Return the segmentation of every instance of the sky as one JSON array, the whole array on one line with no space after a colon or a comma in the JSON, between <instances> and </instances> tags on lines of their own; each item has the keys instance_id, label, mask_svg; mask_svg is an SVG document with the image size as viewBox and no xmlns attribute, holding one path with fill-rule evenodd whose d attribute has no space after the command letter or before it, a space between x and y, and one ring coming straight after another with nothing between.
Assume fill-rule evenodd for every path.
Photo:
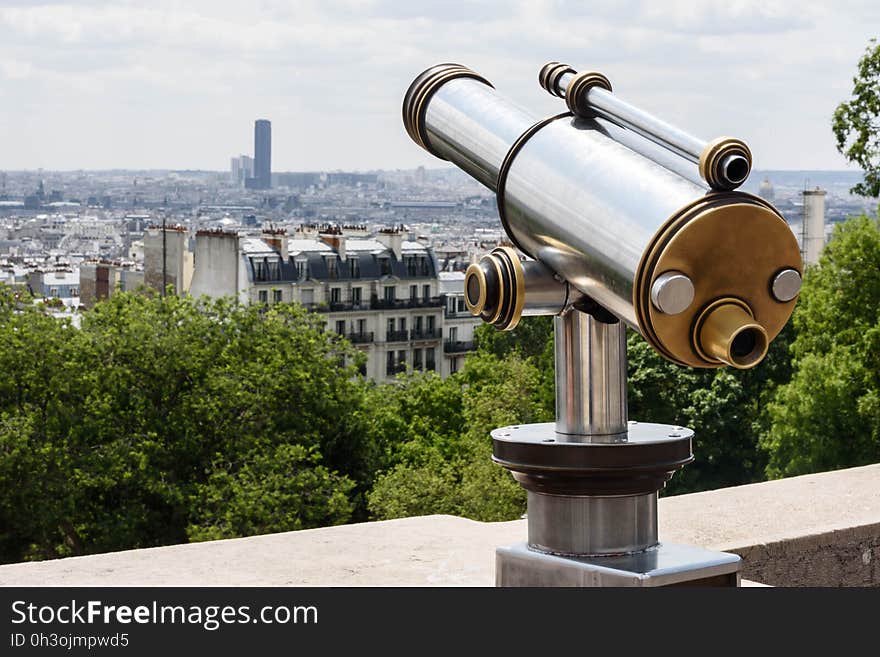
<instances>
[{"instance_id":1,"label":"sky","mask_svg":"<svg viewBox=\"0 0 880 657\"><path fill-rule=\"evenodd\" d=\"M486 1L414 0L257 0L65 2L0 0L0 169L228 169L230 156L253 153L253 120L267 117L273 126L273 170L373 170L445 165L410 142L401 123L400 103L411 80L424 69L439 62L463 63L492 81L498 91L543 116L560 111L560 103L537 86L537 71L551 59L605 73L619 96L704 139L726 134L743 138L753 150L755 169L845 169L848 163L836 150L829 123L836 104L849 98L858 61L872 37L880 37L880 4L877 0L797 1L749 0L705 1L569 0Z\"/></svg>"}]
</instances>

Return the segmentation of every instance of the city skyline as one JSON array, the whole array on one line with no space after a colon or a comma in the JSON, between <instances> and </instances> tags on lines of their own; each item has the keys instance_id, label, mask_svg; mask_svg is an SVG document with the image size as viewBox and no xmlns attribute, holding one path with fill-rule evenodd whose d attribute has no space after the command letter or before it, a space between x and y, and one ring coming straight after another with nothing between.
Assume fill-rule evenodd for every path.
<instances>
[{"instance_id":1,"label":"city skyline","mask_svg":"<svg viewBox=\"0 0 880 657\"><path fill-rule=\"evenodd\" d=\"M741 2L723 6L675 1L659 7L639 2L592 2L589 11L569 2L531 2L512 7L471 2L451 10L443 3L295 3L263 2L252 9L232 3L192 3L184 10L171 3L89 2L76 6L11 1L0 7L4 40L0 47L0 170L226 170L230 154L249 152L253 117L270 116L274 124L273 168L278 171L398 169L438 165L409 142L400 120L400 104L408 83L424 68L440 61L460 61L485 75L502 92L538 113L557 112L559 103L537 87L536 72L545 61L556 59L605 71L621 96L703 138L732 133L751 144L757 170L850 170L835 148L829 120L836 105L849 97L857 62L880 20L876 3L853 1L829 7L817 3Z\"/></svg>"}]
</instances>

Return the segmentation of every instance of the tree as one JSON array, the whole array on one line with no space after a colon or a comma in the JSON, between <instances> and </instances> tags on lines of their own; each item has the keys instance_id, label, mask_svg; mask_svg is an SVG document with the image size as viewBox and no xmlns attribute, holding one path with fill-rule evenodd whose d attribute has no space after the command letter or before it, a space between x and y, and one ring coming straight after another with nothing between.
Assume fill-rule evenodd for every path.
<instances>
[{"instance_id":1,"label":"tree","mask_svg":"<svg viewBox=\"0 0 880 657\"><path fill-rule=\"evenodd\" d=\"M117 294L85 315L79 331L0 289L0 366L6 375L0 379L0 544L3 560L16 561L184 542L193 539L337 524L365 514L363 495L373 480L373 457L363 425L363 383L356 373L358 356L351 346L323 330L322 320L293 305L241 306L232 301Z\"/></svg>"},{"instance_id":2,"label":"tree","mask_svg":"<svg viewBox=\"0 0 880 657\"><path fill-rule=\"evenodd\" d=\"M853 89L851 99L840 104L834 112L832 126L838 149L848 160L859 165L864 172L864 180L851 189L853 193L874 197L880 196L880 47L877 43L876 39L872 39L858 65L858 73L853 79Z\"/></svg>"},{"instance_id":3,"label":"tree","mask_svg":"<svg viewBox=\"0 0 880 657\"><path fill-rule=\"evenodd\" d=\"M880 304L880 220L862 216L838 224L816 267L808 270L793 319L797 334L790 348L794 359L792 380L778 389L768 408L770 423L760 441L769 456L767 474L773 478L865 464L880 461Z\"/></svg>"},{"instance_id":4,"label":"tree","mask_svg":"<svg viewBox=\"0 0 880 657\"><path fill-rule=\"evenodd\" d=\"M412 378L397 389L387 386L383 396L389 400L384 413L398 419L399 433L406 440L393 448L392 466L378 478L369 496L369 507L373 517L380 519L437 513L455 514L483 521L507 520L519 517L525 511L525 493L508 472L491 461L491 429L510 424L552 420L552 412L542 405L538 389L542 379L530 360L513 353L501 359L490 353L479 353L469 356L463 370L444 381L435 376ZM411 404L412 398L431 399L430 404ZM434 422L435 418L447 418L446 422Z\"/></svg>"}]
</instances>

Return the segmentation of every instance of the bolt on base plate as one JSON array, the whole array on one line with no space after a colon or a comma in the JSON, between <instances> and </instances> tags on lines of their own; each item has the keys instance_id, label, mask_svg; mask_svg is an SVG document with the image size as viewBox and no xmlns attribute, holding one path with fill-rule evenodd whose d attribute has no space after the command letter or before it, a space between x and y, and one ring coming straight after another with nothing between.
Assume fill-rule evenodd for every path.
<instances>
[{"instance_id":1,"label":"bolt on base plate","mask_svg":"<svg viewBox=\"0 0 880 657\"><path fill-rule=\"evenodd\" d=\"M736 587L740 585L741 558L736 554L712 551L692 546L668 543L661 543L642 552L627 555L591 557L564 557L541 553L528 548L526 543L496 548L496 587L651 587L674 586L711 586Z\"/></svg>"}]
</instances>

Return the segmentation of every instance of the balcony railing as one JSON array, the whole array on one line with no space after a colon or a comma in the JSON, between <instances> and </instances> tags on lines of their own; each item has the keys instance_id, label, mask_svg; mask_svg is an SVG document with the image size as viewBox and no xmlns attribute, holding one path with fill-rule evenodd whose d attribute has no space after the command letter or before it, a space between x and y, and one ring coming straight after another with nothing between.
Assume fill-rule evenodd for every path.
<instances>
[{"instance_id":1,"label":"balcony railing","mask_svg":"<svg viewBox=\"0 0 880 657\"><path fill-rule=\"evenodd\" d=\"M441 330L437 328L432 329L416 329L411 331L411 340L436 340L441 338Z\"/></svg>"},{"instance_id":2,"label":"balcony railing","mask_svg":"<svg viewBox=\"0 0 880 657\"><path fill-rule=\"evenodd\" d=\"M407 330L397 330L395 331L387 331L386 336L386 342L406 342L409 338L409 334Z\"/></svg>"},{"instance_id":3,"label":"balcony railing","mask_svg":"<svg viewBox=\"0 0 880 657\"><path fill-rule=\"evenodd\" d=\"M441 307L444 301L439 297L393 300L375 297L373 297L370 304L372 309L378 310L389 309L431 308L436 307Z\"/></svg>"},{"instance_id":4,"label":"balcony railing","mask_svg":"<svg viewBox=\"0 0 880 657\"><path fill-rule=\"evenodd\" d=\"M454 341L448 340L444 342L444 353L461 353L474 351L476 347L474 341Z\"/></svg>"},{"instance_id":5,"label":"balcony railing","mask_svg":"<svg viewBox=\"0 0 880 657\"><path fill-rule=\"evenodd\" d=\"M331 302L329 305L329 311L334 312L350 311L367 310L371 308L369 303L362 301L354 302L356 301L350 301L348 302Z\"/></svg>"},{"instance_id":6,"label":"balcony railing","mask_svg":"<svg viewBox=\"0 0 880 657\"><path fill-rule=\"evenodd\" d=\"M426 308L435 308L443 306L442 298L438 297L433 297L426 299L420 299L390 300L373 297L370 301L350 302L330 302L306 303L302 305L312 312L338 312L353 311Z\"/></svg>"},{"instance_id":7,"label":"balcony railing","mask_svg":"<svg viewBox=\"0 0 880 657\"><path fill-rule=\"evenodd\" d=\"M444 316L449 319L464 318L471 318L475 316L466 309L462 311L454 310L450 310L447 306L444 310Z\"/></svg>"},{"instance_id":8,"label":"balcony railing","mask_svg":"<svg viewBox=\"0 0 880 657\"><path fill-rule=\"evenodd\" d=\"M357 344L372 343L374 340L374 332L364 332L362 333L352 333L347 335L348 340L353 344Z\"/></svg>"},{"instance_id":9,"label":"balcony railing","mask_svg":"<svg viewBox=\"0 0 880 657\"><path fill-rule=\"evenodd\" d=\"M386 365L386 374L390 376L405 372L406 370L406 363L402 362L389 365Z\"/></svg>"}]
</instances>

